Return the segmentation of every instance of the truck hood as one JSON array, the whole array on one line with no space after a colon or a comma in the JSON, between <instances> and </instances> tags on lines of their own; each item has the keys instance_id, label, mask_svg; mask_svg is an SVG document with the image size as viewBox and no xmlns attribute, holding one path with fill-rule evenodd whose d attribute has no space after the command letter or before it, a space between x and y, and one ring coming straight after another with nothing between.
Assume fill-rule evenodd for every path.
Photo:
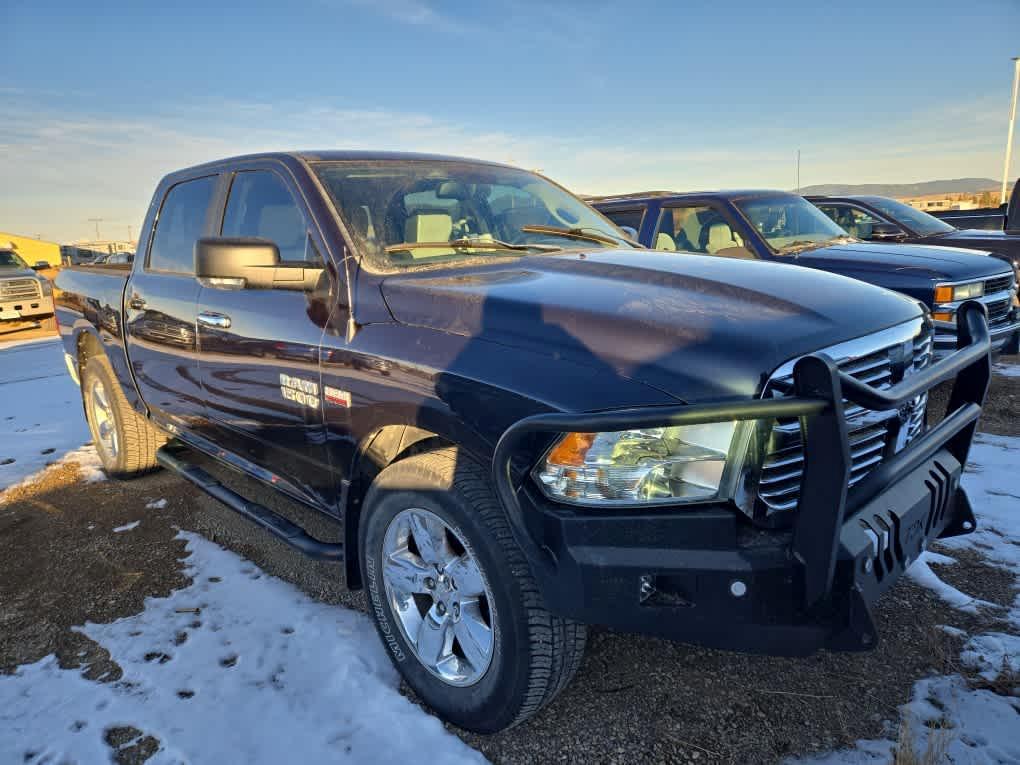
<instances>
[{"instance_id":1,"label":"truck hood","mask_svg":"<svg viewBox=\"0 0 1020 765\"><path fill-rule=\"evenodd\" d=\"M992 257L985 251L927 245L903 244L888 244L855 242L848 244L836 244L803 252L791 258L789 262L811 267L857 275L866 272L877 273L895 271L941 281L962 281L974 278L982 278L1001 274L1004 269L1002 261Z\"/></svg>"},{"instance_id":2,"label":"truck hood","mask_svg":"<svg viewBox=\"0 0 1020 765\"><path fill-rule=\"evenodd\" d=\"M1003 259L1008 259L1020 273L1020 234L1010 234L1001 230L983 230L967 229L954 231L931 237L927 240L934 243L947 242L958 243L962 246L989 250Z\"/></svg>"},{"instance_id":3,"label":"truck hood","mask_svg":"<svg viewBox=\"0 0 1020 765\"><path fill-rule=\"evenodd\" d=\"M920 317L918 301L837 275L781 264L639 250L601 250L593 252L529 257L476 268L423 272L387 277L380 288L396 321L544 354L551 361L547 367L520 369L522 384L529 375L556 375L556 359L565 359L649 385L687 402L755 395L773 370L791 358Z\"/></svg>"},{"instance_id":4,"label":"truck hood","mask_svg":"<svg viewBox=\"0 0 1020 765\"><path fill-rule=\"evenodd\" d=\"M0 266L0 279L7 278L18 278L27 277L38 278L37 274L34 270L15 266Z\"/></svg>"}]
</instances>

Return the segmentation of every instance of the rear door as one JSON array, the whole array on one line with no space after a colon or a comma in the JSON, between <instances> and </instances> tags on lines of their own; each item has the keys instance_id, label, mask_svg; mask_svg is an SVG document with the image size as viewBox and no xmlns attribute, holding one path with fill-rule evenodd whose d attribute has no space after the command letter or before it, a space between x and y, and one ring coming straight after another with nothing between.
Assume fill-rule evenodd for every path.
<instances>
[{"instance_id":1,"label":"rear door","mask_svg":"<svg viewBox=\"0 0 1020 765\"><path fill-rule=\"evenodd\" d=\"M320 289L314 292L273 289L225 289L202 284L198 298L197 327L200 351L199 374L208 416L216 443L265 471L264 477L289 494L317 505L333 506L336 491L326 452L319 361L321 341L330 306L330 275L324 274ZM321 262L323 249L295 185L282 169L256 163L233 175L218 233L226 237L261 237L277 244L283 261Z\"/></svg>"},{"instance_id":2,"label":"rear door","mask_svg":"<svg viewBox=\"0 0 1020 765\"><path fill-rule=\"evenodd\" d=\"M195 317L199 286L194 274L194 246L197 239L211 232L219 176L214 174L182 181L169 186L160 202L144 258L134 269L125 291L126 332L130 362L139 391L154 419L164 424L192 428L200 425L204 412L202 393L198 377Z\"/></svg>"}]
</instances>

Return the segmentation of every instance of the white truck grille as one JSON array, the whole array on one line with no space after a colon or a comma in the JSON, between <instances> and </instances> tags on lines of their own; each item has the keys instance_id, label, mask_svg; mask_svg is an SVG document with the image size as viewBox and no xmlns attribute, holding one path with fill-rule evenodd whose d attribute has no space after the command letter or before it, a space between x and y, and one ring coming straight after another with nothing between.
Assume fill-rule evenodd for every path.
<instances>
[{"instance_id":1,"label":"white truck grille","mask_svg":"<svg viewBox=\"0 0 1020 765\"><path fill-rule=\"evenodd\" d=\"M898 380L928 366L932 358L932 332L918 320L870 336L822 350L835 360L840 370L878 389L890 388ZM853 486L878 465L890 450L897 452L924 430L927 399L925 392L902 411L873 412L845 402L852 461L849 485ZM765 507L767 515L792 509L797 505L803 473L804 458L800 426L798 420L778 420L769 435L757 495ZM783 365L771 378L765 389L765 398L776 398L792 394L793 386L792 372L794 360Z\"/></svg>"},{"instance_id":2,"label":"white truck grille","mask_svg":"<svg viewBox=\"0 0 1020 765\"><path fill-rule=\"evenodd\" d=\"M5 300L34 299L41 297L38 280L30 278L14 279L0 280L0 299Z\"/></svg>"}]
</instances>

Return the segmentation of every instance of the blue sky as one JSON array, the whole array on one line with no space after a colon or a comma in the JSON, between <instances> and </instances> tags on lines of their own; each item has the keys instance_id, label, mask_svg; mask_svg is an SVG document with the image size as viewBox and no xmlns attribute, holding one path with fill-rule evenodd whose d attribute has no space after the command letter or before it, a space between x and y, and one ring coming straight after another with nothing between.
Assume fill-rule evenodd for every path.
<instances>
[{"instance_id":1,"label":"blue sky","mask_svg":"<svg viewBox=\"0 0 1020 765\"><path fill-rule=\"evenodd\" d=\"M229 3L180 1L171 3L4 0L0 13L5 52L0 68L0 229L64 240L90 235L90 217L104 217L103 235L121 237L139 223L157 178L176 167L241 152L285 148L370 148L440 151L499 160L541 170L579 192L598 193L650 188L794 187L796 149L802 149L802 183L909 181L965 176L1000 177L1013 57L1020 54L1020 3L1016 0L803 2L469 2L429 0L331 0Z\"/></svg>"}]
</instances>

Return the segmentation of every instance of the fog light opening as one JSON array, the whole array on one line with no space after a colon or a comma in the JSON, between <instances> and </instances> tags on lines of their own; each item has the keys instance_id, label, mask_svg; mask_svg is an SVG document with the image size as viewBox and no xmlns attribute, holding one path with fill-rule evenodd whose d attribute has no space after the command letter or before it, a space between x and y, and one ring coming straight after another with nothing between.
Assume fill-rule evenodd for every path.
<instances>
[{"instance_id":1,"label":"fog light opening","mask_svg":"<svg viewBox=\"0 0 1020 765\"><path fill-rule=\"evenodd\" d=\"M746 595L748 587L742 580L734 580L730 585L729 589L732 596L740 598Z\"/></svg>"}]
</instances>

